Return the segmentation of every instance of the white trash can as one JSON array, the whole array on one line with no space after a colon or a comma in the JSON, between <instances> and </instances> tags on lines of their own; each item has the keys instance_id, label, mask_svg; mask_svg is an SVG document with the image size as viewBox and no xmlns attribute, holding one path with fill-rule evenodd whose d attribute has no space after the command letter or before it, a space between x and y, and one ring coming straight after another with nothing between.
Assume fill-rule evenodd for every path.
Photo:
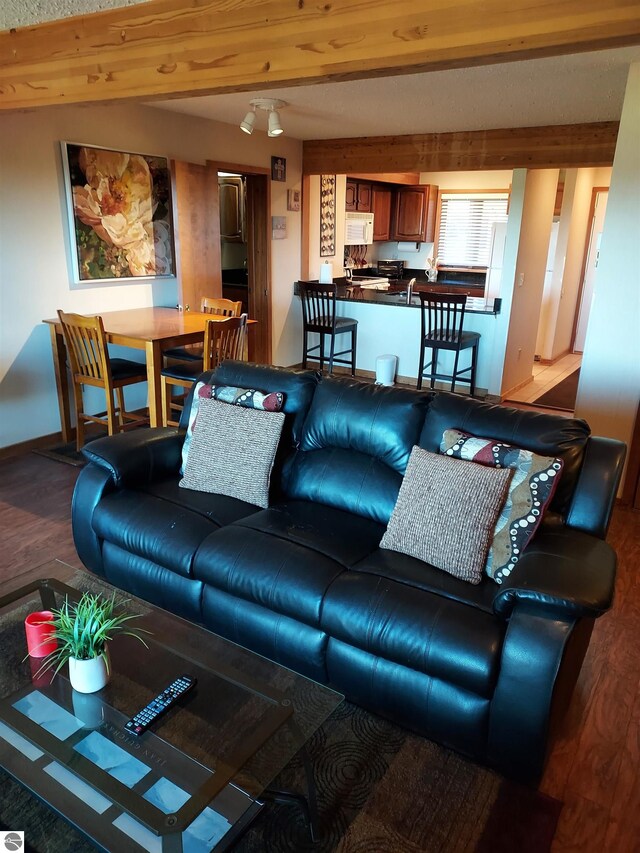
<instances>
[{"instance_id":1,"label":"white trash can","mask_svg":"<svg viewBox=\"0 0 640 853\"><path fill-rule=\"evenodd\" d=\"M390 354L385 354L376 358L376 384L386 386L393 386L397 367L398 356Z\"/></svg>"}]
</instances>

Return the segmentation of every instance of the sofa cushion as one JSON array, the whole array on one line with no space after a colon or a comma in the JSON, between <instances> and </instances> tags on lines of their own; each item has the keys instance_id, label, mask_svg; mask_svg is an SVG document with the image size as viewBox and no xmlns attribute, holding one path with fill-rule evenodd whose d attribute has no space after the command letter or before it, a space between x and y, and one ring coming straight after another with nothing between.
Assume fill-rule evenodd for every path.
<instances>
[{"instance_id":1,"label":"sofa cushion","mask_svg":"<svg viewBox=\"0 0 640 853\"><path fill-rule=\"evenodd\" d=\"M199 547L193 562L194 577L208 585L241 599L255 603L268 610L292 617L311 626L318 627L324 594L333 581L344 569L339 563L315 551L296 543L256 530L230 524L210 536Z\"/></svg>"},{"instance_id":2,"label":"sofa cushion","mask_svg":"<svg viewBox=\"0 0 640 853\"><path fill-rule=\"evenodd\" d=\"M509 493L496 524L485 568L486 574L499 584L510 575L537 529L560 481L563 465L562 458L544 456L494 440L480 439L458 430L445 430L440 451L451 457L470 461L496 468L512 468L514 473L509 486Z\"/></svg>"},{"instance_id":3,"label":"sofa cushion","mask_svg":"<svg viewBox=\"0 0 640 853\"><path fill-rule=\"evenodd\" d=\"M268 506L270 477L283 426L284 414L280 412L269 412L239 407L213 399L201 398L184 475L179 485L184 488L227 495L263 507Z\"/></svg>"},{"instance_id":4,"label":"sofa cushion","mask_svg":"<svg viewBox=\"0 0 640 853\"><path fill-rule=\"evenodd\" d=\"M92 520L92 527L97 536L126 551L169 569L185 577L191 577L192 562L199 546L218 526L215 522L182 506L171 503L149 494L138 491L124 489L105 495L95 509Z\"/></svg>"},{"instance_id":5,"label":"sofa cushion","mask_svg":"<svg viewBox=\"0 0 640 853\"><path fill-rule=\"evenodd\" d=\"M461 395L439 391L428 410L419 442L420 447L438 453L444 430L457 429L480 437L491 438L547 456L560 456L564 462L563 475L550 506L551 511L566 515L582 464L585 449L590 433L589 426L584 420L511 408L506 406L486 403Z\"/></svg>"},{"instance_id":6,"label":"sofa cushion","mask_svg":"<svg viewBox=\"0 0 640 853\"><path fill-rule=\"evenodd\" d=\"M138 487L139 491L184 508L203 516L213 522L216 527L227 525L260 511L258 506L227 496L179 488L179 480L174 476L160 480L142 484Z\"/></svg>"},{"instance_id":7,"label":"sofa cushion","mask_svg":"<svg viewBox=\"0 0 640 853\"><path fill-rule=\"evenodd\" d=\"M431 453L415 447L411 455L395 507L380 546L416 557L461 579L477 585L481 580L495 525L504 504L513 470L486 467L478 464Z\"/></svg>"},{"instance_id":8,"label":"sofa cushion","mask_svg":"<svg viewBox=\"0 0 640 853\"><path fill-rule=\"evenodd\" d=\"M303 501L288 501L239 520L237 527L248 528L295 543L326 556L347 568L354 565L377 550L384 531L383 525L335 508Z\"/></svg>"},{"instance_id":9,"label":"sofa cushion","mask_svg":"<svg viewBox=\"0 0 640 853\"><path fill-rule=\"evenodd\" d=\"M456 685L483 697L490 697L496 684L506 623L494 615L386 578L351 570L337 578L325 596L322 612L321 626L331 637L374 655Z\"/></svg>"},{"instance_id":10,"label":"sofa cushion","mask_svg":"<svg viewBox=\"0 0 640 853\"><path fill-rule=\"evenodd\" d=\"M353 566L354 571L378 576L477 608L492 614L497 587L486 577L477 585L467 583L422 561L410 556L386 549L378 549Z\"/></svg>"},{"instance_id":11,"label":"sofa cushion","mask_svg":"<svg viewBox=\"0 0 640 853\"><path fill-rule=\"evenodd\" d=\"M409 389L384 387L345 377L330 377L322 380L314 396L304 428L299 450L293 462L286 487L286 497L326 504L386 523L393 508L412 447L417 442L431 395Z\"/></svg>"}]
</instances>

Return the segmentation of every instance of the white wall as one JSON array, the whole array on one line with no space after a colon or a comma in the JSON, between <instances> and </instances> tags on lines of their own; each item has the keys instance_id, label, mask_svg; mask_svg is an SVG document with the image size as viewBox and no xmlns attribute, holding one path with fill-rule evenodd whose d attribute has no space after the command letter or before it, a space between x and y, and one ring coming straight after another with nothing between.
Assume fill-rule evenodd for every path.
<instances>
[{"instance_id":1,"label":"white wall","mask_svg":"<svg viewBox=\"0 0 640 853\"><path fill-rule=\"evenodd\" d=\"M538 323L542 301L547 256L559 173L557 169L530 170L526 177L518 251L502 382L502 393L505 394L525 383L531 377L537 337Z\"/></svg>"},{"instance_id":2,"label":"white wall","mask_svg":"<svg viewBox=\"0 0 640 853\"><path fill-rule=\"evenodd\" d=\"M299 341L294 341L285 325L292 303L292 283L300 275L300 214L286 211L286 189L301 187L301 142L281 137L272 140L258 130L250 137L231 126L142 106L108 106L100 107L64 107L1 115L0 129L0 448L60 430L48 328L41 321L54 316L58 308L86 314L153 305L174 305L178 302L176 279L124 284L71 284L68 257L67 212L63 190L59 141L65 140L198 162L210 159L250 166L270 167L271 154L287 158L287 182L272 182L272 214L287 216L287 240L272 241L273 356L276 363L288 364L297 360ZM128 389L128 405L144 405L144 390Z\"/></svg>"},{"instance_id":3,"label":"white wall","mask_svg":"<svg viewBox=\"0 0 640 853\"><path fill-rule=\"evenodd\" d=\"M594 433L630 442L640 399L640 69L640 63L634 63L630 68L613 167L592 310L588 326L576 405L576 415L588 421Z\"/></svg>"}]
</instances>

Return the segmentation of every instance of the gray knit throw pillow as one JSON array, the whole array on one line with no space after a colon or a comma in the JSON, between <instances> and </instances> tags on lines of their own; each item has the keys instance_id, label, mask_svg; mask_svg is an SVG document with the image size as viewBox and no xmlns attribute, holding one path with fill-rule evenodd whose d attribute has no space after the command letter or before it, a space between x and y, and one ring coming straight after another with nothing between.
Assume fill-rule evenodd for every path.
<instances>
[{"instance_id":1,"label":"gray knit throw pillow","mask_svg":"<svg viewBox=\"0 0 640 853\"><path fill-rule=\"evenodd\" d=\"M478 584L481 580L496 521L507 496L509 483L513 473L510 469L496 469L428 452L416 446L412 451L396 504L380 546L415 557L470 583Z\"/></svg>"},{"instance_id":2,"label":"gray knit throw pillow","mask_svg":"<svg viewBox=\"0 0 640 853\"><path fill-rule=\"evenodd\" d=\"M179 484L183 488L229 496L265 508L269 506L269 486L271 472L285 417L284 413L244 408L215 400L203 398L199 400L199 407L184 475Z\"/></svg>"}]
</instances>

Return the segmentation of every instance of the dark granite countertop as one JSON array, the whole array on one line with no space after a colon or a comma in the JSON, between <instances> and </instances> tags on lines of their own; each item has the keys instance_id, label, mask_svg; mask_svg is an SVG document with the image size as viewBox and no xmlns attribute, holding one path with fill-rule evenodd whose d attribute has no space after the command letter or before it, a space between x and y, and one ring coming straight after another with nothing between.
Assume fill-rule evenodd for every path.
<instances>
[{"instance_id":1,"label":"dark granite countertop","mask_svg":"<svg viewBox=\"0 0 640 853\"><path fill-rule=\"evenodd\" d=\"M334 278L337 288L336 297L338 301L361 302L407 308L420 308L420 300L415 294L421 291L427 292L434 284L439 285L444 282L429 283L426 279L418 280L414 287L412 300L408 304L406 296L408 280L401 280L389 283L388 288L382 284L382 289L358 285L357 281L349 282L344 278ZM482 297L468 297L465 309L467 313L489 314L496 315L500 313L502 299L486 300ZM294 287L294 293L298 294L297 281Z\"/></svg>"}]
</instances>

